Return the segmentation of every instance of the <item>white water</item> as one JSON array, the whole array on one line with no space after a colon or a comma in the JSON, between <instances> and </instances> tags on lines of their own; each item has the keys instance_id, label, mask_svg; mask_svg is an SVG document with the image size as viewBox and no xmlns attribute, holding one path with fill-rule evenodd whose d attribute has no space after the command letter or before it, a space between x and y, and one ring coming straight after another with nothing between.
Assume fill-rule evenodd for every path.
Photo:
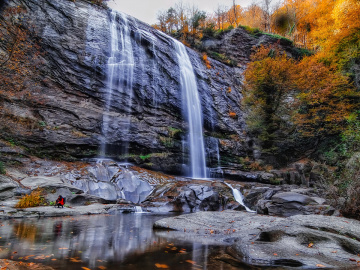
<instances>
[{"instance_id":1,"label":"white water","mask_svg":"<svg viewBox=\"0 0 360 270\"><path fill-rule=\"evenodd\" d=\"M135 213L144 213L141 207L142 206L135 206Z\"/></svg>"},{"instance_id":2,"label":"white water","mask_svg":"<svg viewBox=\"0 0 360 270\"><path fill-rule=\"evenodd\" d=\"M188 143L190 151L190 156L191 178L207 178L205 153L203 135L203 126L201 106L195 75L190 59L183 44L178 41L174 40L175 48L177 54L180 70L180 78L183 100L185 117L188 121L189 126Z\"/></svg>"},{"instance_id":3,"label":"white water","mask_svg":"<svg viewBox=\"0 0 360 270\"><path fill-rule=\"evenodd\" d=\"M107 91L105 103L105 112L103 116L102 132L103 138L100 149L101 156L105 156L107 139L110 134L109 123L111 122L110 113L114 91L118 91L129 96L129 100L127 105L129 109L129 117L125 124L123 135L128 135L128 131L130 127L130 120L132 97L132 88L134 64L134 60L133 51L128 24L128 20L124 14L119 13L123 21L123 24L118 30L116 18L117 13L112 10L111 15L110 29L111 39L111 54L108 60L108 70ZM127 140L126 136L124 136L123 141Z\"/></svg>"},{"instance_id":4,"label":"white water","mask_svg":"<svg viewBox=\"0 0 360 270\"><path fill-rule=\"evenodd\" d=\"M235 199L240 205L244 206L247 212L251 212L254 213L257 211L254 211L249 208L244 204L243 200L243 196L239 190L235 189L229 184L225 182L224 182L230 189L231 187L231 189L233 193L233 195Z\"/></svg>"}]
</instances>

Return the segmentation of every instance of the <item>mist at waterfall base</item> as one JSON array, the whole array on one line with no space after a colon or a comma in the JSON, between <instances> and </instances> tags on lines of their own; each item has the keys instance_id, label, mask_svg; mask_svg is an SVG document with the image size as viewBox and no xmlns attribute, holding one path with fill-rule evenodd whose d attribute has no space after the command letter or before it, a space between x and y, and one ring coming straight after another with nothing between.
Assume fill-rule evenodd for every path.
<instances>
[{"instance_id":1,"label":"mist at waterfall base","mask_svg":"<svg viewBox=\"0 0 360 270\"><path fill-rule=\"evenodd\" d=\"M35 219L15 219L2 221L0 229L0 244L1 248L0 258L29 263L39 263L57 269L73 270L78 269L121 269L125 270L144 269L156 269L160 266L166 265L170 269L238 270L249 269L249 266L237 265L233 266L215 258L226 252L227 245L211 245L178 239L172 235L173 231L154 231L151 226L155 221L166 216L146 214L146 215L113 213L113 215L104 215Z\"/></svg>"}]
</instances>

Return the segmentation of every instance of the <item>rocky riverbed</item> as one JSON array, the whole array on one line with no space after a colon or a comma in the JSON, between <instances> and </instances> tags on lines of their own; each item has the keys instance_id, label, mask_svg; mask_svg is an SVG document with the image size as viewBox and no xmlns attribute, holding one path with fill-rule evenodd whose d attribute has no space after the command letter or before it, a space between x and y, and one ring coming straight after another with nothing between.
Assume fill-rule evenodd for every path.
<instances>
[{"instance_id":1,"label":"rocky riverbed","mask_svg":"<svg viewBox=\"0 0 360 270\"><path fill-rule=\"evenodd\" d=\"M227 252L220 259L228 261L233 265L245 263L257 266L265 266L294 267L304 269L327 268L339 268L357 267L360 262L360 222L346 218L314 215L297 215L286 218L266 216L244 212L227 210L222 212L201 212L163 219L156 222L154 227L160 235L166 233L168 237L198 240L197 242L229 245Z\"/></svg>"},{"instance_id":2,"label":"rocky riverbed","mask_svg":"<svg viewBox=\"0 0 360 270\"><path fill-rule=\"evenodd\" d=\"M135 206L141 206L144 211L161 213L174 212L220 211L230 209L245 210L244 206L234 199L234 189L243 194L243 200L246 206L260 214L276 216L291 216L299 214L312 214L335 215L339 213L323 199L314 188L288 184L276 185L252 182L242 182L224 179L211 179L199 180L173 176L110 160L96 160L68 163L38 159L34 159L21 168L9 168L6 175L0 175L0 203L3 216L32 216L35 211L37 216L58 215L68 215L73 214L77 211L83 213L103 213L105 209L115 208L125 211L134 211ZM60 194L66 198L66 210L62 211L57 209L48 210L44 208L28 210L22 210L13 208L19 198L29 194L34 190L39 188L43 191L44 204L51 205ZM92 205L106 205L99 208ZM85 208L89 205L95 209ZM232 185L233 191L228 185Z\"/></svg>"}]
</instances>

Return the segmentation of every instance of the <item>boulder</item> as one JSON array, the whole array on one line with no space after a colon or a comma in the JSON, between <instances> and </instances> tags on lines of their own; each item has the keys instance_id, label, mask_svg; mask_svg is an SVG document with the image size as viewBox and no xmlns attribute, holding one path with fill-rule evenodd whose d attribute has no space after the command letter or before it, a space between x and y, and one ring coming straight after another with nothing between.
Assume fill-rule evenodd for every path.
<instances>
[{"instance_id":1,"label":"boulder","mask_svg":"<svg viewBox=\"0 0 360 270\"><path fill-rule=\"evenodd\" d=\"M191 239L196 242L207 244L230 245L226 250L226 254L220 255L219 259L227 257L232 264L245 265L244 268L249 269L256 267L273 267L304 269L326 268L339 269L345 267L357 267L357 255L360 251L360 222L350 219L317 215L298 215L287 218L264 216L243 212L227 210L222 212L201 212L163 219L155 222L154 227L156 235L169 238ZM167 231L159 231L155 229L163 229Z\"/></svg>"},{"instance_id":2,"label":"boulder","mask_svg":"<svg viewBox=\"0 0 360 270\"><path fill-rule=\"evenodd\" d=\"M35 189L38 187L56 184L63 184L63 182L60 178L59 176L51 177L41 176L37 177L27 177L20 181L21 184L26 187L31 189Z\"/></svg>"},{"instance_id":3,"label":"boulder","mask_svg":"<svg viewBox=\"0 0 360 270\"><path fill-rule=\"evenodd\" d=\"M19 188L19 184L11 179L11 178L4 175L0 175L0 201L5 200L14 196L16 192Z\"/></svg>"}]
</instances>

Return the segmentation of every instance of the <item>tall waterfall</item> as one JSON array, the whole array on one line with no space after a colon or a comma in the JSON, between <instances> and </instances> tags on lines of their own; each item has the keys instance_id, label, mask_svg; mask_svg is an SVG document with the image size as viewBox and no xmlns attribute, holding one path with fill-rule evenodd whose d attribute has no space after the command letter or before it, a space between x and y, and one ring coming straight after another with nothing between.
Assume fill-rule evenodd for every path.
<instances>
[{"instance_id":1,"label":"tall waterfall","mask_svg":"<svg viewBox=\"0 0 360 270\"><path fill-rule=\"evenodd\" d=\"M185 118L188 122L189 126L188 142L190 154L191 178L206 178L206 164L203 134L203 124L201 106L195 75L191 62L184 45L178 41L174 40L175 48L177 54L180 70L180 80L183 99Z\"/></svg>"},{"instance_id":2,"label":"tall waterfall","mask_svg":"<svg viewBox=\"0 0 360 270\"><path fill-rule=\"evenodd\" d=\"M127 117L128 117L124 124L122 141L128 141L128 133L130 126L130 121L133 90L132 90L134 67L134 61L133 50L128 23L126 15L112 11L111 14L110 30L111 38L111 54L108 60L107 67L108 65L108 71L107 90L105 104L105 112L103 116L102 132L103 138L100 149L101 156L106 156L107 137L111 135L111 127L110 129L111 117L110 110L115 90L116 91L120 92L129 97L128 98L127 104L122 103L124 107L128 107ZM122 27L118 28L116 18L117 13L121 16L123 23ZM123 154L127 154L127 149L125 149Z\"/></svg>"}]
</instances>

